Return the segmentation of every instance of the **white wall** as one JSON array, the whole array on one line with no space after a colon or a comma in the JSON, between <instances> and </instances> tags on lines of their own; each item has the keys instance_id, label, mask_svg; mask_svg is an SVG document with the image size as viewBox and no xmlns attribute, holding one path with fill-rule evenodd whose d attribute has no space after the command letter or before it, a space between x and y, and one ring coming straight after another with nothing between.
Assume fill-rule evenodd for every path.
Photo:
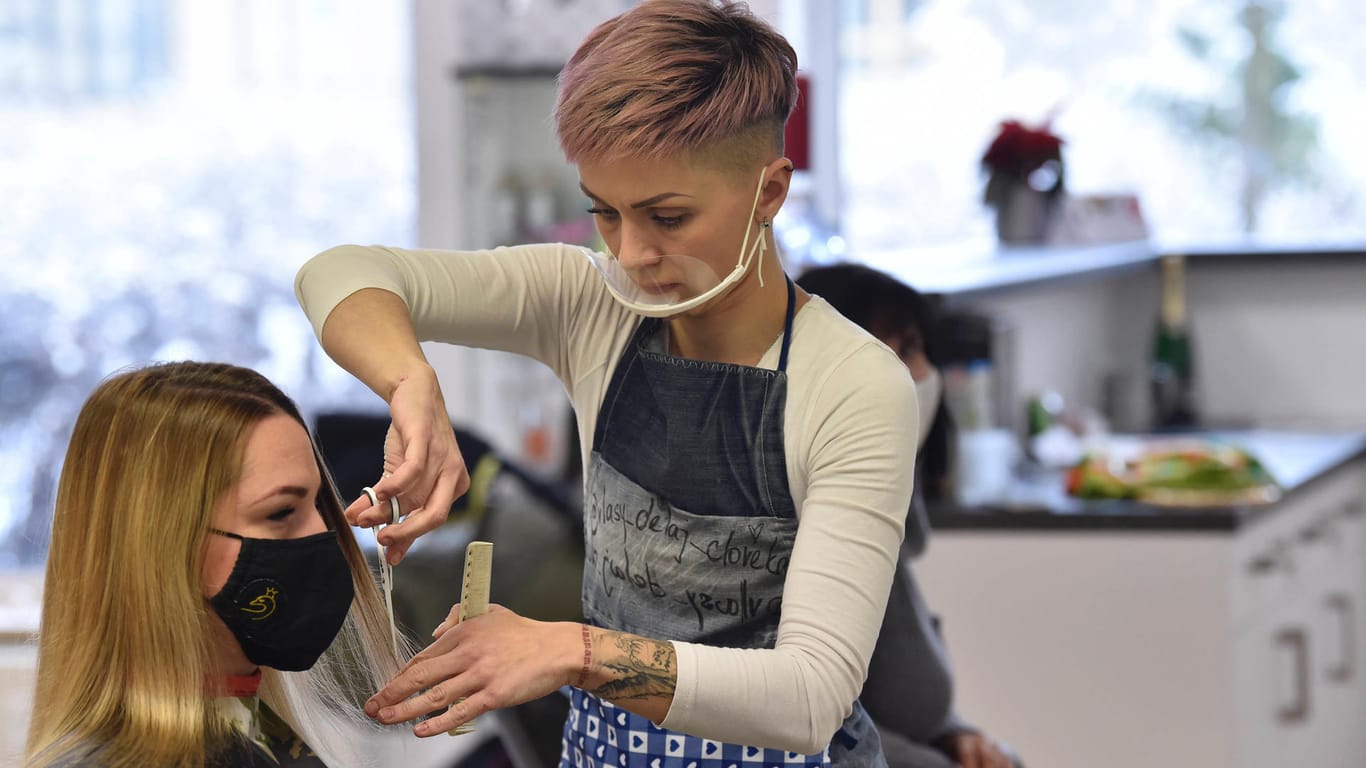
<instances>
[{"instance_id":1,"label":"white wall","mask_svg":"<svg viewBox=\"0 0 1366 768\"><path fill-rule=\"evenodd\" d=\"M1366 259L1355 257L1286 259L1275 261L1211 257L1193 259L1188 270L1188 293L1199 398L1206 421L1221 426L1254 426L1334 430L1366 428ZM1160 288L1156 262L1148 269L1118 275L998 291L964 300L967 305L996 313L1016 326L1016 373L1020 410L1029 397L1047 387L1061 392L1069 403L1099 407L1103 400L1105 376L1117 374L1129 389L1130 411L1147 414L1146 369L1158 308Z\"/></svg>"},{"instance_id":2,"label":"white wall","mask_svg":"<svg viewBox=\"0 0 1366 768\"><path fill-rule=\"evenodd\" d=\"M40 618L44 572L40 569L0 570L0 766L19 766L26 741L34 690L37 656L36 635Z\"/></svg>"},{"instance_id":3,"label":"white wall","mask_svg":"<svg viewBox=\"0 0 1366 768\"><path fill-rule=\"evenodd\" d=\"M1023 425L1025 402L1046 390L1058 391L1069 406L1101 406L1104 379L1121 371L1133 377L1142 368L1144 347L1116 345L1116 328L1128 327L1130 323L1116 322L1117 296L1136 283L1143 292L1144 274L1119 277L1099 277L995 292L966 301L968 306L997 316L1014 328L1016 406L1006 423ZM1141 318L1142 307L1124 308ZM1142 326L1151 329L1151 321Z\"/></svg>"},{"instance_id":4,"label":"white wall","mask_svg":"<svg viewBox=\"0 0 1366 768\"><path fill-rule=\"evenodd\" d=\"M1366 429L1366 258L1340 257L1334 261L1315 259L1273 261L1196 261L1189 278L1190 303L1203 410L1212 417L1233 419L1251 413L1259 424L1318 429Z\"/></svg>"},{"instance_id":5,"label":"white wall","mask_svg":"<svg viewBox=\"0 0 1366 768\"><path fill-rule=\"evenodd\" d=\"M35 680L37 653L36 644L4 643L0 645L0 766L17 766L21 764L30 718Z\"/></svg>"}]
</instances>

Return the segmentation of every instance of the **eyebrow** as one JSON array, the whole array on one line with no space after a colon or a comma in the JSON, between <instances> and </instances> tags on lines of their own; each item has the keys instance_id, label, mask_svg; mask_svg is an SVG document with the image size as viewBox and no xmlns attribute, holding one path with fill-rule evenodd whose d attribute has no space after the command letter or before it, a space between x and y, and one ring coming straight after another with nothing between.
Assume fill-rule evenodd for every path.
<instances>
[{"instance_id":1,"label":"eyebrow","mask_svg":"<svg viewBox=\"0 0 1366 768\"><path fill-rule=\"evenodd\" d=\"M282 495L294 496L300 498L306 498L309 494L309 490L299 486L285 485L277 488L257 499L256 503Z\"/></svg>"},{"instance_id":2,"label":"eyebrow","mask_svg":"<svg viewBox=\"0 0 1366 768\"><path fill-rule=\"evenodd\" d=\"M692 196L677 192L664 192L643 200L630 204L630 209L638 209L648 207L673 197L686 197L691 198ZM590 190L580 181L579 187L587 196L595 200L601 201L604 199Z\"/></svg>"}]
</instances>

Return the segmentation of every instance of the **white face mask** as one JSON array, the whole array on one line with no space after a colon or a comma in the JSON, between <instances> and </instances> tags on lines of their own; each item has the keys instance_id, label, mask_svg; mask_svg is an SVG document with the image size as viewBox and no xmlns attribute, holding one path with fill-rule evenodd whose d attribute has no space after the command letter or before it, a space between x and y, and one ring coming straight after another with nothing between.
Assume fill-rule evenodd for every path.
<instances>
[{"instance_id":1,"label":"white face mask","mask_svg":"<svg viewBox=\"0 0 1366 768\"><path fill-rule=\"evenodd\" d=\"M648 317L668 317L700 306L718 297L741 279L757 256L762 287L762 259L766 249L766 223L754 239L750 240L758 201L766 178L762 170L736 266L722 278L703 260L688 255L670 254L658 256L648 266L628 268L610 254L600 254L584 248L585 255L602 276L611 295L627 309ZM691 299L679 299L683 295L691 295Z\"/></svg>"},{"instance_id":2,"label":"white face mask","mask_svg":"<svg viewBox=\"0 0 1366 768\"><path fill-rule=\"evenodd\" d=\"M931 367L930 373L923 378L915 381L915 388L919 409L919 430L917 448L923 447L933 423L937 411L942 390L942 382L937 368Z\"/></svg>"}]
</instances>

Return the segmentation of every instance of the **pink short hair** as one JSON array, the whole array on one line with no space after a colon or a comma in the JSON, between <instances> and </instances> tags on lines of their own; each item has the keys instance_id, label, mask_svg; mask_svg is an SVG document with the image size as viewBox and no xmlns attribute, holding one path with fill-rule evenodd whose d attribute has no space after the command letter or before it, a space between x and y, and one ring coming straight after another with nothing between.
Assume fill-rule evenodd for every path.
<instances>
[{"instance_id":1,"label":"pink short hair","mask_svg":"<svg viewBox=\"0 0 1366 768\"><path fill-rule=\"evenodd\" d=\"M555 117L560 146L570 163L617 158L660 158L716 148L731 139L759 138L781 154L783 127L797 100L797 54L781 34L751 13L746 4L715 0L647 0L598 26L587 36L560 74Z\"/></svg>"}]
</instances>

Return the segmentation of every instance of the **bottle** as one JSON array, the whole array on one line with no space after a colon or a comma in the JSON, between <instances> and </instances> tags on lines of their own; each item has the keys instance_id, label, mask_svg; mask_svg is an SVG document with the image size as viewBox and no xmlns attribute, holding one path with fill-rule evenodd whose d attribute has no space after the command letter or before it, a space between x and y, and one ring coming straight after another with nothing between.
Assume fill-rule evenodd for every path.
<instances>
[{"instance_id":1,"label":"bottle","mask_svg":"<svg viewBox=\"0 0 1366 768\"><path fill-rule=\"evenodd\" d=\"M1174 430L1193 427L1199 421L1194 394L1194 375L1191 338L1189 333L1185 291L1184 257L1177 255L1167 255L1162 258L1162 301L1153 347L1149 374L1153 407L1152 420L1154 428L1160 430Z\"/></svg>"},{"instance_id":2,"label":"bottle","mask_svg":"<svg viewBox=\"0 0 1366 768\"><path fill-rule=\"evenodd\" d=\"M944 397L948 408L959 431L986 429L994 427L992 369L991 361L986 359L976 359L965 363L955 363L945 364L943 369L944 385Z\"/></svg>"}]
</instances>

